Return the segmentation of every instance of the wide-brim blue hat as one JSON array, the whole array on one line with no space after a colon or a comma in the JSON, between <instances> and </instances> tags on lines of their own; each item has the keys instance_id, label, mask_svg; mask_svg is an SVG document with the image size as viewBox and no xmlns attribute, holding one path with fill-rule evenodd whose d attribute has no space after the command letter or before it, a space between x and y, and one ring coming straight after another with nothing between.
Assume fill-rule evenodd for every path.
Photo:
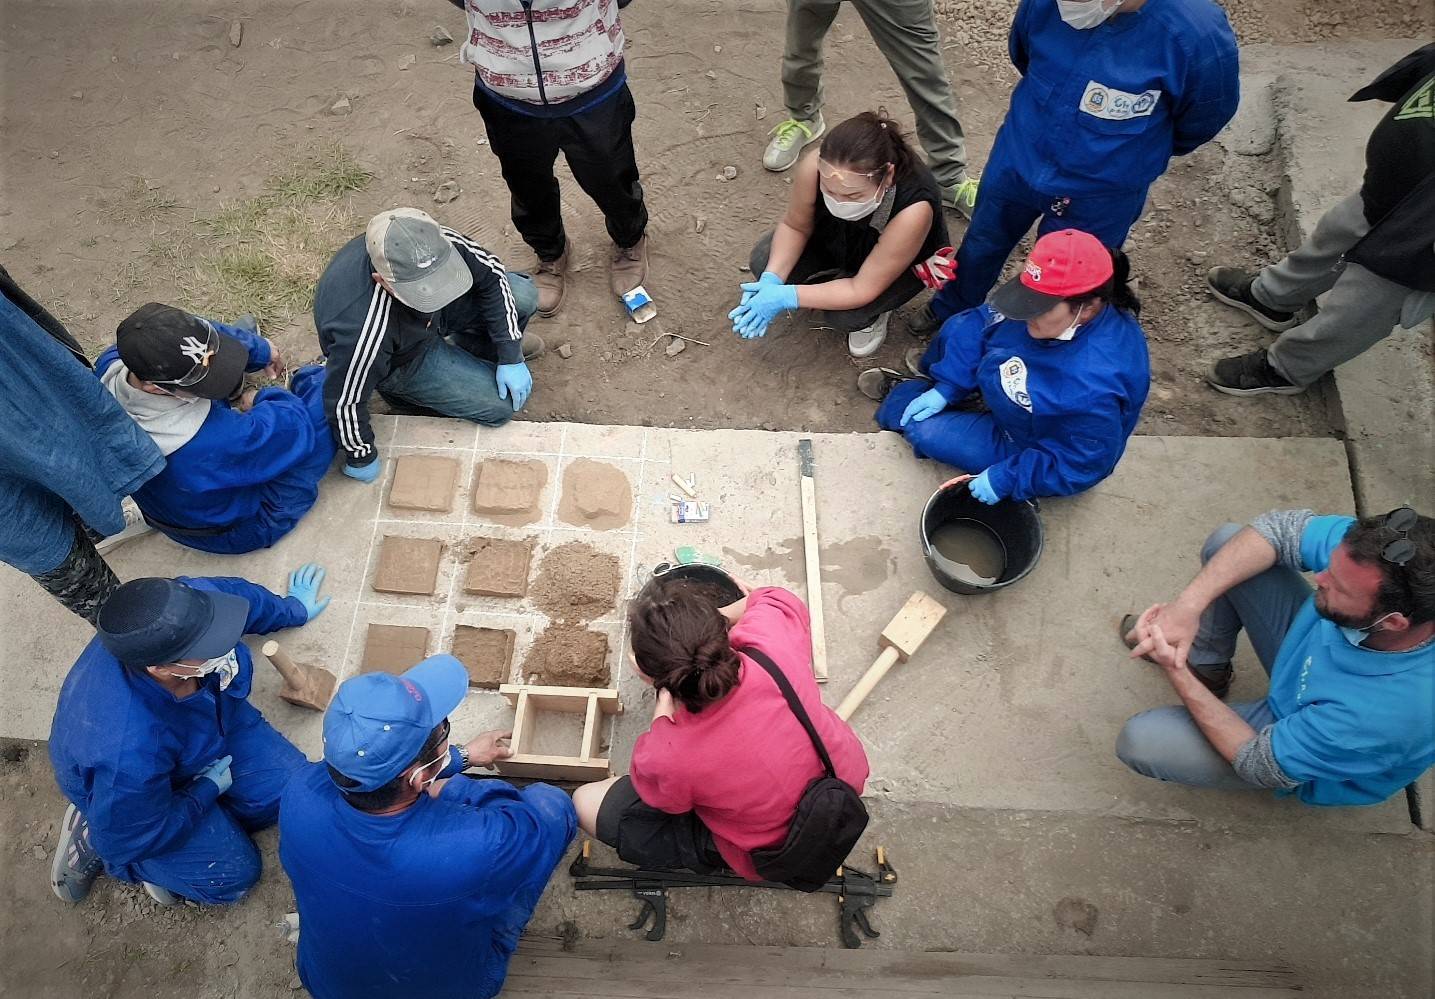
<instances>
[{"instance_id":1,"label":"wide-brim blue hat","mask_svg":"<svg viewBox=\"0 0 1435 999\"><path fill-rule=\"evenodd\" d=\"M103 604L96 624L100 643L124 665L135 667L166 664L182 660L218 658L236 647L244 634L250 608L247 600L236 595L197 588L180 579L145 577L122 584Z\"/></svg>"},{"instance_id":2,"label":"wide-brim blue hat","mask_svg":"<svg viewBox=\"0 0 1435 999\"><path fill-rule=\"evenodd\" d=\"M348 791L372 791L390 782L415 761L431 731L461 703L468 690L468 672L452 655L440 654L425 659L401 675L378 672L353 677L340 685L323 718L324 762L357 784Z\"/></svg>"}]
</instances>

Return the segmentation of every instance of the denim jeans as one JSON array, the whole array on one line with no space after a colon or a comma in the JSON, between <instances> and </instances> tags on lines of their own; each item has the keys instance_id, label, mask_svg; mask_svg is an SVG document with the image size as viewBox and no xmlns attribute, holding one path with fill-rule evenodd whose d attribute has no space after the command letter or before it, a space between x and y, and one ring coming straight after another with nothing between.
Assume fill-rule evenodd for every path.
<instances>
[{"instance_id":1,"label":"denim jeans","mask_svg":"<svg viewBox=\"0 0 1435 999\"><path fill-rule=\"evenodd\" d=\"M494 345L485 331L455 331L446 339L437 340L416 359L392 371L376 387L385 399L403 406L416 406L449 417L466 420L487 426L501 426L514 416L512 401L498 395ZM537 290L528 274L508 272L520 329L524 329L537 307Z\"/></svg>"},{"instance_id":2,"label":"denim jeans","mask_svg":"<svg viewBox=\"0 0 1435 999\"><path fill-rule=\"evenodd\" d=\"M1309 585L1295 569L1277 565L1235 586L1211 603L1203 614L1189 657L1191 665L1212 665L1231 662L1239 633L1243 627L1268 677L1290 625L1312 591ZM1184 706L1170 706L1143 712L1129 719L1118 736L1115 753L1128 767L1147 777L1199 787L1244 790L1262 790L1237 776L1230 764L1213 748ZM1257 731L1276 721L1266 699L1253 702L1233 702L1229 706ZM1225 524L1209 536L1201 552L1203 565L1242 528L1238 524Z\"/></svg>"}]
</instances>

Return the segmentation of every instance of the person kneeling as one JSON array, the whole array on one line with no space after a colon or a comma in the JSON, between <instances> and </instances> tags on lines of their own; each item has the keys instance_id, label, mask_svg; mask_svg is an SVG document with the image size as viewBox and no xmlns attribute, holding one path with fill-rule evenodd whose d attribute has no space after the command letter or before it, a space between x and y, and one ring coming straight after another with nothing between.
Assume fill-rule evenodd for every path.
<instances>
[{"instance_id":1,"label":"person kneeling","mask_svg":"<svg viewBox=\"0 0 1435 999\"><path fill-rule=\"evenodd\" d=\"M279 354L255 328L211 322L166 305L151 302L132 313L117 328L117 343L100 354L95 373L125 411L147 432L167 459L165 467L132 495L147 522L181 545L213 553L240 554L271 546L290 531L317 500L318 487L336 452L322 406L323 368L314 364L295 371L290 390L278 387L242 390L244 373L263 370L273 377L281 372Z\"/></svg>"},{"instance_id":2,"label":"person kneeling","mask_svg":"<svg viewBox=\"0 0 1435 999\"><path fill-rule=\"evenodd\" d=\"M461 747L449 743L449 715L468 693L468 672L454 656L435 654L401 675L369 673L346 680L339 688L323 720L324 761L295 774L280 806L280 860L292 883L300 920L297 966L301 981L315 999L424 997L428 999L489 999L501 991L510 958L550 875L577 830L572 802L562 790L537 783L520 790L503 781L473 779L461 773L470 766L484 767L510 755L507 732L485 732Z\"/></svg>"},{"instance_id":3,"label":"person kneeling","mask_svg":"<svg viewBox=\"0 0 1435 999\"><path fill-rule=\"evenodd\" d=\"M629 614L632 651L640 679L656 688L657 700L652 726L635 742L629 775L582 786L573 795L583 830L616 849L621 860L643 867L684 868L708 874L726 867L751 881L761 880L750 852L783 844L807 785L825 772L814 745L761 660L767 659L790 681L827 750L839 778L860 794L870 770L863 746L853 729L824 704L811 671L811 635L807 609L797 596L782 588L760 588L721 610L689 589L681 579L658 579L638 598Z\"/></svg>"},{"instance_id":4,"label":"person kneeling","mask_svg":"<svg viewBox=\"0 0 1435 999\"><path fill-rule=\"evenodd\" d=\"M1309 510L1275 511L1256 517L1247 528L1227 523L1209 537L1202 551L1203 569L1176 599L1125 619L1126 643L1161 666L1184 706L1154 709L1132 717L1122 729L1115 749L1120 760L1144 776L1200 787L1228 789L1271 789L1314 805L1379 804L1420 776L1435 758L1435 522L1406 506L1380 517L1316 516ZM1231 660L1242 628L1269 676L1269 692L1263 700L1223 704L1232 676ZM1314 591L1301 574L1314 571Z\"/></svg>"}]
</instances>

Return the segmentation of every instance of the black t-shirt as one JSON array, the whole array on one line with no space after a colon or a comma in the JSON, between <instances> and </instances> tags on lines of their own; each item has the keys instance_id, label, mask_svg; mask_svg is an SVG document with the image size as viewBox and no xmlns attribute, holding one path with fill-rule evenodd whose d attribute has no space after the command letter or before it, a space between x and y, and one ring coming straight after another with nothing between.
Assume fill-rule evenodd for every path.
<instances>
[{"instance_id":1,"label":"black t-shirt","mask_svg":"<svg viewBox=\"0 0 1435 999\"><path fill-rule=\"evenodd\" d=\"M1435 67L1393 102L1391 108L1374 129L1367 144L1365 177L1361 192L1368 222L1375 224L1385 217L1407 194L1435 172ZM1431 62L1435 62L1435 46L1432 46Z\"/></svg>"},{"instance_id":2,"label":"black t-shirt","mask_svg":"<svg viewBox=\"0 0 1435 999\"><path fill-rule=\"evenodd\" d=\"M885 200L871 216L854 221L839 220L827 210L820 189L816 200L813 232L810 242L821 248L822 254L845 272L855 274L875 247L887 222L909 206L924 201L932 205L933 221L920 249L908 266L924 261L937 250L950 245L941 203L940 190L932 173L925 165L919 163L906 174L897 178L890 209L884 212Z\"/></svg>"}]
</instances>

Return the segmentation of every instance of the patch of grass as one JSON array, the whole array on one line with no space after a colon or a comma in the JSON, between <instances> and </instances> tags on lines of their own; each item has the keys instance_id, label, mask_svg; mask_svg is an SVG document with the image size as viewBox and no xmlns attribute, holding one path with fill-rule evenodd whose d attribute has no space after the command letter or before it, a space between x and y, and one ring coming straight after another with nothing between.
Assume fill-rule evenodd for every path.
<instances>
[{"instance_id":1,"label":"patch of grass","mask_svg":"<svg viewBox=\"0 0 1435 999\"><path fill-rule=\"evenodd\" d=\"M177 206L177 202L157 188L152 189L143 177L135 176L127 188L103 205L103 210L112 222L128 225L152 224L161 220Z\"/></svg>"}]
</instances>

